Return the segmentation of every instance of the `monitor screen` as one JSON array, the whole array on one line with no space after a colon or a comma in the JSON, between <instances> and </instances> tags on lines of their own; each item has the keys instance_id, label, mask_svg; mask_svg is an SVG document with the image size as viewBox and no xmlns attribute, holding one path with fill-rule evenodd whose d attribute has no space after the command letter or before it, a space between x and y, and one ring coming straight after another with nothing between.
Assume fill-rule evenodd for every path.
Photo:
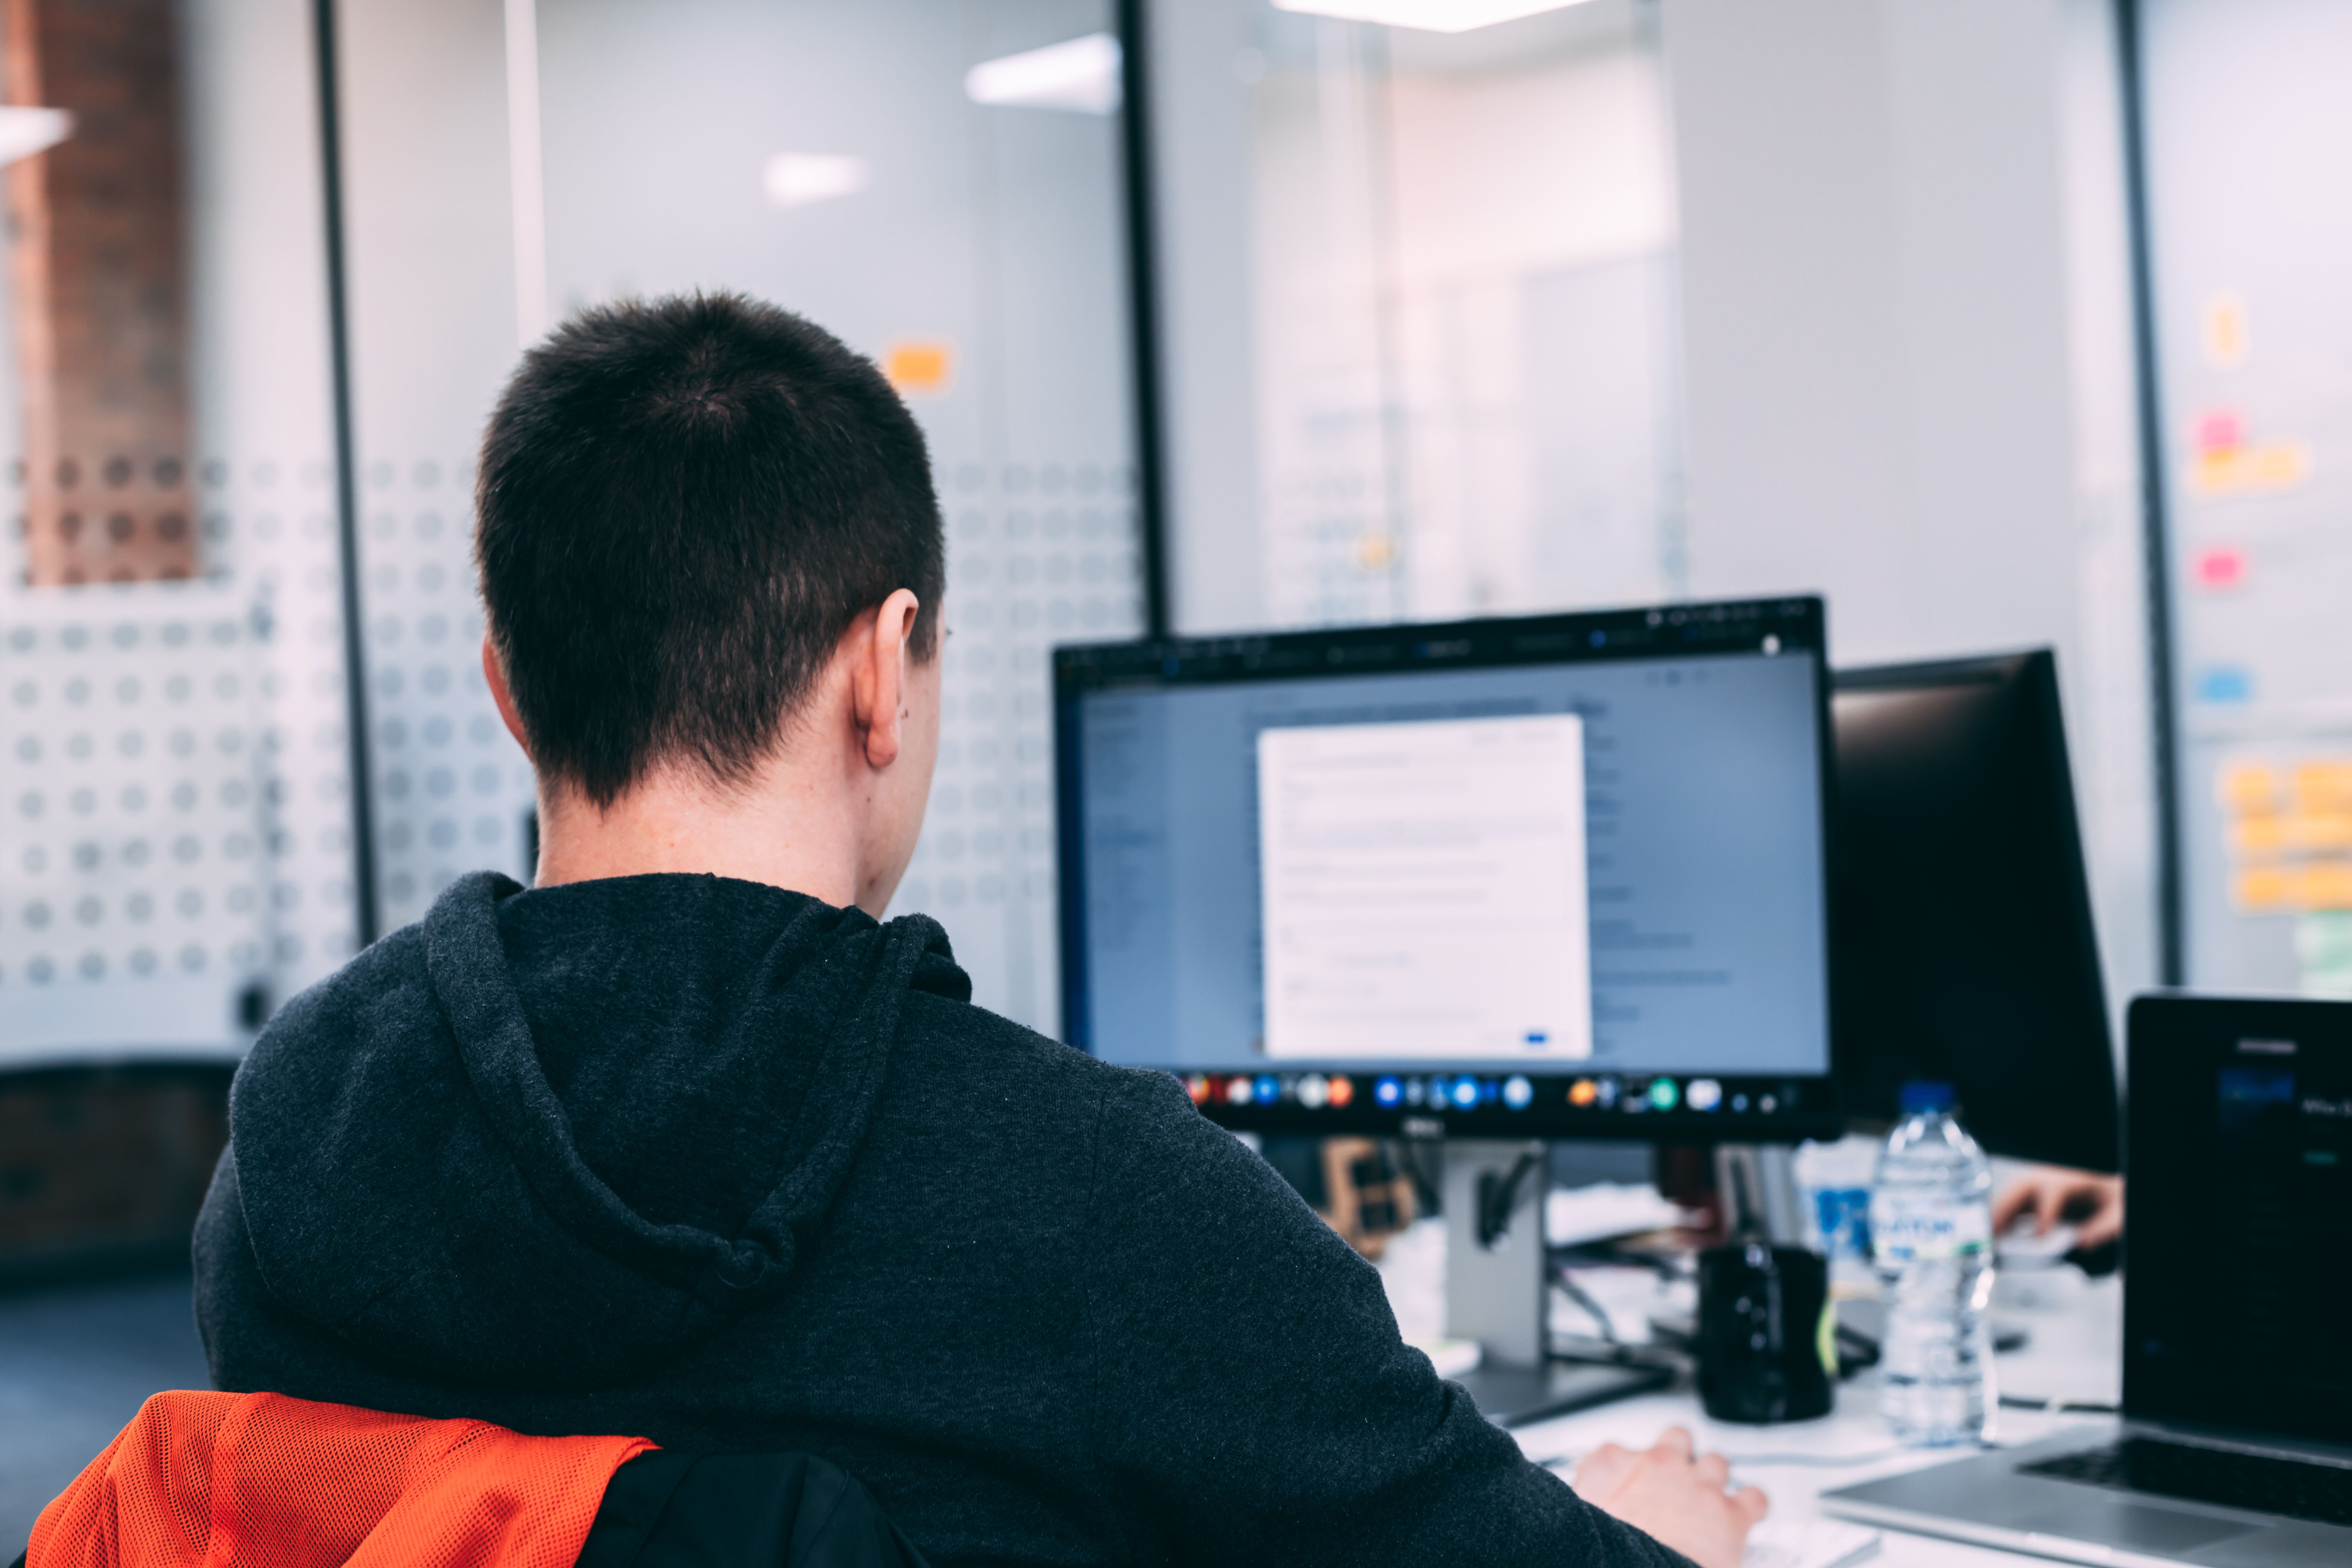
<instances>
[{"instance_id":1,"label":"monitor screen","mask_svg":"<svg viewBox=\"0 0 2352 1568\"><path fill-rule=\"evenodd\" d=\"M1234 1124L1337 1131L1426 1117L1454 1129L1648 1137L1705 1128L1720 1137L1832 1124L1824 865L1825 684L1822 604L1806 598L1548 617L1064 648L1055 652L1065 1037L1104 1059L1177 1073L1204 1110Z\"/></svg>"}]
</instances>

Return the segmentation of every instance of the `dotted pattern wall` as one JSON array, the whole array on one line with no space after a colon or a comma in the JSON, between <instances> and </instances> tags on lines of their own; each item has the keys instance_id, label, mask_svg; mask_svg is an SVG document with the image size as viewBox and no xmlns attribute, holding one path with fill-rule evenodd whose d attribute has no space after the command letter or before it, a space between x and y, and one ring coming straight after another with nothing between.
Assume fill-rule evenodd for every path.
<instances>
[{"instance_id":1,"label":"dotted pattern wall","mask_svg":"<svg viewBox=\"0 0 2352 1568\"><path fill-rule=\"evenodd\" d=\"M208 575L203 582L15 592L7 598L0 635L0 997L18 986L117 986L167 977L202 977L220 985L225 1021L234 994L257 984L265 1000L279 1000L328 972L352 951L354 922L334 535L325 464L210 460L199 468Z\"/></svg>"},{"instance_id":2,"label":"dotted pattern wall","mask_svg":"<svg viewBox=\"0 0 2352 1568\"><path fill-rule=\"evenodd\" d=\"M965 461L939 465L950 542L941 747L926 828L891 913L921 910L941 921L974 984L976 1002L1050 1034L1059 1024L1050 652L1055 644L1134 637L1144 630L1143 577L1131 472L1122 465L1086 461L1013 462L996 467Z\"/></svg>"},{"instance_id":3,"label":"dotted pattern wall","mask_svg":"<svg viewBox=\"0 0 2352 1568\"><path fill-rule=\"evenodd\" d=\"M528 881L530 870L524 826L535 802L533 779L526 757L504 728L480 672L479 648L483 627L471 557L471 472L466 462L423 457L404 462L375 458L362 469L361 558L380 909L384 931L421 919L437 893L468 869L491 868Z\"/></svg>"},{"instance_id":4,"label":"dotted pattern wall","mask_svg":"<svg viewBox=\"0 0 2352 1568\"><path fill-rule=\"evenodd\" d=\"M251 596L263 641L258 649L268 707L262 720L270 737L273 870L269 992L274 1004L326 976L356 951L358 924L352 868L350 772L339 544L331 466L315 457L297 462L208 463L202 473L207 559Z\"/></svg>"},{"instance_id":5,"label":"dotted pattern wall","mask_svg":"<svg viewBox=\"0 0 2352 1568\"><path fill-rule=\"evenodd\" d=\"M210 580L17 595L0 639L0 994L16 985L115 984L170 973L216 975L226 989L259 980L276 1001L331 972L355 945L333 495L323 463L206 463L201 479ZM941 754L927 827L893 912L921 909L947 925L982 1003L1049 1032L1058 1027L1049 650L1058 642L1132 637L1142 631L1142 573L1130 474L1108 463L942 464L950 552ZM479 611L471 574L469 478L461 464L375 460L363 470L362 563L380 895L386 930L417 919L448 880L477 866L526 873L522 824L533 799L529 765L499 721L478 673Z\"/></svg>"},{"instance_id":6,"label":"dotted pattern wall","mask_svg":"<svg viewBox=\"0 0 2352 1568\"><path fill-rule=\"evenodd\" d=\"M0 984L179 973L259 972L267 963L271 731L256 719L266 700L257 686L250 622L216 601L135 613L89 601L48 625L15 624L0 640L0 752L11 764L0 838Z\"/></svg>"}]
</instances>

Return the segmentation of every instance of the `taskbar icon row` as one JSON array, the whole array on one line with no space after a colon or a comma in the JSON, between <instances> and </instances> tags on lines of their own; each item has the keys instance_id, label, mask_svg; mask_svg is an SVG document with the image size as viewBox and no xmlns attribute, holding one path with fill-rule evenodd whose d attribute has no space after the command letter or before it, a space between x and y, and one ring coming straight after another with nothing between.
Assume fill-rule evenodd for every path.
<instances>
[{"instance_id":1,"label":"taskbar icon row","mask_svg":"<svg viewBox=\"0 0 2352 1568\"><path fill-rule=\"evenodd\" d=\"M1309 1111L1372 1108L1393 1111L1468 1112L1495 1110L1516 1113L1542 1109L1630 1115L1676 1111L1772 1116L1805 1110L1806 1088L1795 1082L1734 1080L1705 1076L1598 1073L1574 1076L1484 1075L1480 1074L1193 1073L1179 1075L1193 1102L1205 1108L1281 1108Z\"/></svg>"}]
</instances>

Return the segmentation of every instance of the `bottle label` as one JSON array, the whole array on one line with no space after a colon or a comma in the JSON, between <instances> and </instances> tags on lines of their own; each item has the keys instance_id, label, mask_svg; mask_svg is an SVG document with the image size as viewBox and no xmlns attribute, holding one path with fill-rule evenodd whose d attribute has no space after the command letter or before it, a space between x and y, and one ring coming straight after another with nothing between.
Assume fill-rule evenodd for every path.
<instances>
[{"instance_id":1,"label":"bottle label","mask_svg":"<svg viewBox=\"0 0 2352 1568\"><path fill-rule=\"evenodd\" d=\"M1989 1252L1990 1241L1990 1208L1980 1203L1954 1204L1933 1194L1882 1193L1874 1194L1870 1205L1870 1232L1876 1258L1881 1264L1951 1260Z\"/></svg>"}]
</instances>

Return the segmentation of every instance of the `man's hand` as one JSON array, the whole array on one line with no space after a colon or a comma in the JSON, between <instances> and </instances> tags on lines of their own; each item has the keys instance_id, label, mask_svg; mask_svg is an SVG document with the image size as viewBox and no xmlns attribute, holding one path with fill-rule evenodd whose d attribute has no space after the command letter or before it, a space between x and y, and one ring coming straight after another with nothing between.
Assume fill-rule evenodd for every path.
<instances>
[{"instance_id":1,"label":"man's hand","mask_svg":"<svg viewBox=\"0 0 2352 1568\"><path fill-rule=\"evenodd\" d=\"M1719 1454L1695 1458L1691 1433L1679 1426L1667 1429L1653 1447L1638 1453L1610 1443L1590 1454L1579 1464L1572 1485L1581 1497L1699 1564L1699 1568L1738 1568L1749 1530L1765 1516L1769 1500L1760 1489L1746 1487L1727 1491L1728 1464Z\"/></svg>"},{"instance_id":2,"label":"man's hand","mask_svg":"<svg viewBox=\"0 0 2352 1568\"><path fill-rule=\"evenodd\" d=\"M2030 1212L2036 1216L2035 1235L2045 1235L2062 1220L2072 1220L2076 1226L2075 1248L2087 1253L2120 1237L2124 1222L2124 1184L2122 1177L2047 1165L2034 1169L2000 1194L1993 1208L1992 1227L1995 1236L2003 1235L2017 1219Z\"/></svg>"}]
</instances>

